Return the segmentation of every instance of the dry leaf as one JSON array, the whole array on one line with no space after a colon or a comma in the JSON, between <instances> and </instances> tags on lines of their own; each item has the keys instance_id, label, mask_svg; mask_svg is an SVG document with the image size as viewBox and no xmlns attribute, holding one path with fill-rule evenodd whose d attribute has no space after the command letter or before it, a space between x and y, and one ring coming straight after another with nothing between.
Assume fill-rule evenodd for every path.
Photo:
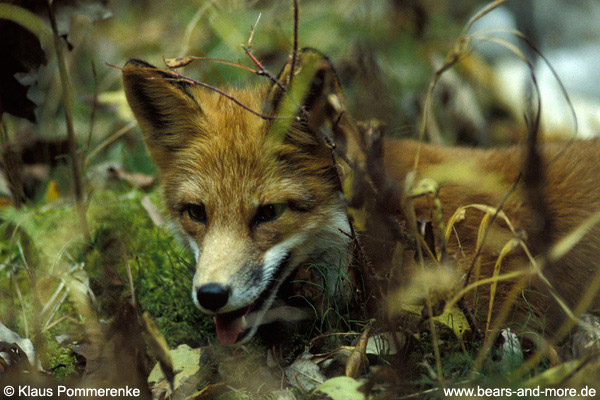
<instances>
[{"instance_id":1,"label":"dry leaf","mask_svg":"<svg viewBox=\"0 0 600 400\"><path fill-rule=\"evenodd\" d=\"M316 363L312 361L312 354L306 352L301 355L289 366L284 370L285 376L288 381L291 385L300 389L303 391L312 391L319 385L323 383L326 379L325 375L321 372L319 367Z\"/></svg>"},{"instance_id":2,"label":"dry leaf","mask_svg":"<svg viewBox=\"0 0 600 400\"><path fill-rule=\"evenodd\" d=\"M403 348L406 343L406 336L401 332L383 332L383 333L376 335L370 337L365 350L367 354L371 354L379 356L387 356L397 354L399 350Z\"/></svg>"},{"instance_id":3,"label":"dry leaf","mask_svg":"<svg viewBox=\"0 0 600 400\"><path fill-rule=\"evenodd\" d=\"M186 66L196 60L200 58L199 57L189 56L183 56L185 57L171 58L164 58L163 60L165 64L168 68L177 68Z\"/></svg>"}]
</instances>

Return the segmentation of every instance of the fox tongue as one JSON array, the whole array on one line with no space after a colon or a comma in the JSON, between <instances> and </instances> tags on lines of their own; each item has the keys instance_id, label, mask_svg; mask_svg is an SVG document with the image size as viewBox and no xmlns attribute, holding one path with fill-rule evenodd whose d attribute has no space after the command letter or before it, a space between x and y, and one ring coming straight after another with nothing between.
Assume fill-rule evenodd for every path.
<instances>
[{"instance_id":1,"label":"fox tongue","mask_svg":"<svg viewBox=\"0 0 600 400\"><path fill-rule=\"evenodd\" d=\"M236 343L238 337L243 328L242 320L250 307L239 312L235 312L220 314L216 314L215 318L217 334L218 339L221 343L229 345Z\"/></svg>"},{"instance_id":2,"label":"fox tongue","mask_svg":"<svg viewBox=\"0 0 600 400\"><path fill-rule=\"evenodd\" d=\"M216 325L217 335L218 339L221 343L230 345L235 343L240 332L242 327L242 317L236 317L230 318L225 314L217 314L215 320L216 318Z\"/></svg>"}]
</instances>

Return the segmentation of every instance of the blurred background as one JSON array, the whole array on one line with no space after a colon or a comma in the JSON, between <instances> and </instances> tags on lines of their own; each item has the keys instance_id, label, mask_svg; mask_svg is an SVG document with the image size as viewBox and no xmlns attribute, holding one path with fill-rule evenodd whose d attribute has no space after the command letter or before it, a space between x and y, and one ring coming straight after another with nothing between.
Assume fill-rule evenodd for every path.
<instances>
[{"instance_id":1,"label":"blurred background","mask_svg":"<svg viewBox=\"0 0 600 400\"><path fill-rule=\"evenodd\" d=\"M484 43L490 35L514 45L528 58L542 91L544 132L557 138L574 136L573 115L557 80L544 61L513 34L500 31L519 30L543 53L562 81L578 114L578 136L594 136L599 127L600 70L594 65L600 54L600 29L596 22L600 16L600 4L593 1L540 0L536 1L508 1L475 23L469 34L476 33L476 53L445 74L435 94L435 118L429 121L428 136L444 143L488 146L514 143L523 139L523 117L530 94L531 79L528 64L499 42ZM253 66L240 45L247 43L251 28L260 17L252 45L253 54L271 71L277 74L292 49L293 16L291 2L260 0L194 1L56 0L55 5L61 39L69 45L65 55L72 92L73 117L78 143L89 152L133 121L121 91L120 70L108 65L123 66L128 58L140 58L164 69L163 57L202 56L229 60ZM483 1L384 0L323 2L306 0L300 2L299 47L312 46L329 56L338 70L349 108L356 120L375 118L387 123L390 135L415 137L427 87L434 72L457 41L469 18L487 3ZM65 136L62 89L53 48L41 49L35 38L8 23L2 23L2 54L12 62L2 68L3 123L9 139L23 147L25 164L41 161L53 167L60 163L67 146L59 139ZM140 172L154 172L146 158L137 128L133 127L91 156L89 166L112 159ZM258 84L263 79L244 70L207 61L196 61L179 72L215 86ZM11 1L47 19L43 1ZM28 196L35 196L35 189L27 186ZM38 180L46 176L40 168ZM0 190L7 196L6 184Z\"/></svg>"}]
</instances>

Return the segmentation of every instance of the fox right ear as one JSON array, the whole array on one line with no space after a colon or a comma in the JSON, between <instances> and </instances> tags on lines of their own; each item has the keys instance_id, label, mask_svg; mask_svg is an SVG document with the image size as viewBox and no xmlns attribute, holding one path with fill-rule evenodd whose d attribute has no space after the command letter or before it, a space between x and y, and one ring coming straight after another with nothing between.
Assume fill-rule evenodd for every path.
<instances>
[{"instance_id":1,"label":"fox right ear","mask_svg":"<svg viewBox=\"0 0 600 400\"><path fill-rule=\"evenodd\" d=\"M199 104L193 95L191 89L193 85L190 83L140 60L129 60L123 69L123 79L126 96L130 106L143 131L146 144L153 158L160 159L168 153L175 151L184 147L195 130L189 128L201 125L202 112Z\"/></svg>"},{"instance_id":2,"label":"fox right ear","mask_svg":"<svg viewBox=\"0 0 600 400\"><path fill-rule=\"evenodd\" d=\"M310 113L322 101L330 94L336 95L340 102L344 102L342 93L337 75L329 59L320 52L311 48L303 48L298 53L295 68L292 73L292 60L288 61L279 74L277 79L283 86L287 87L291 97L286 104L284 92L276 83L271 88L267 97L267 105L272 115L283 114L293 114L294 111L298 112L298 104L294 99L298 100L304 110ZM290 85L293 79L294 84Z\"/></svg>"}]
</instances>

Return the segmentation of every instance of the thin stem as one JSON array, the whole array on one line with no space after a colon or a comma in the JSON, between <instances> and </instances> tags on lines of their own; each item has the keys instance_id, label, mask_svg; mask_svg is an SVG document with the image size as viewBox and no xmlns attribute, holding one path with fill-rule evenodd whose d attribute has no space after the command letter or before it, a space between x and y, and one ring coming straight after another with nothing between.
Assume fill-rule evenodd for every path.
<instances>
[{"instance_id":1,"label":"thin stem","mask_svg":"<svg viewBox=\"0 0 600 400\"><path fill-rule=\"evenodd\" d=\"M261 73L265 75L266 76L279 87L286 92L287 92L287 88L273 75L272 75L252 53L250 47L242 46L242 47L248 56L259 69Z\"/></svg>"},{"instance_id":2,"label":"thin stem","mask_svg":"<svg viewBox=\"0 0 600 400\"><path fill-rule=\"evenodd\" d=\"M257 26L259 22L262 15L262 13L259 13L258 17L254 25L252 26L251 31L247 45L248 48L251 48L251 46L254 34Z\"/></svg>"},{"instance_id":3,"label":"thin stem","mask_svg":"<svg viewBox=\"0 0 600 400\"><path fill-rule=\"evenodd\" d=\"M193 79L180 74L174 71L155 68L142 67L144 68L127 68L131 70L144 70L161 72L173 76L173 78L163 78L175 82L179 81L188 83L193 85L197 85L208 89L218 93L223 96L232 101L239 106L255 115L267 120L286 119L290 119L294 117L282 117L263 114L252 109L238 100L234 97L211 85ZM122 70L125 68L106 63L108 66ZM160 78L152 78L155 79L162 79Z\"/></svg>"},{"instance_id":4,"label":"thin stem","mask_svg":"<svg viewBox=\"0 0 600 400\"><path fill-rule=\"evenodd\" d=\"M297 0L293 0L294 20L294 26L293 45L290 70L289 85L291 87L294 75L296 60L297 56L298 42L298 31L299 9Z\"/></svg>"},{"instance_id":5,"label":"thin stem","mask_svg":"<svg viewBox=\"0 0 600 400\"><path fill-rule=\"evenodd\" d=\"M80 217L80 221L83 234L86 241L89 241L90 236L86 218L86 212L83 197L83 189L81 167L78 161L77 145L75 136L70 98L71 93L65 59L57 28L56 20L51 0L47 0L48 13L54 37L54 44L62 87L63 104L64 108L67 130L67 136L70 156L72 161L76 206Z\"/></svg>"},{"instance_id":6,"label":"thin stem","mask_svg":"<svg viewBox=\"0 0 600 400\"><path fill-rule=\"evenodd\" d=\"M91 64L94 84L94 92L92 102L92 109L91 107L89 126L88 135L85 147L83 153L85 155L90 147L95 117L96 107L97 109L98 87L98 83L97 72L95 66L95 64L92 60Z\"/></svg>"}]
</instances>

